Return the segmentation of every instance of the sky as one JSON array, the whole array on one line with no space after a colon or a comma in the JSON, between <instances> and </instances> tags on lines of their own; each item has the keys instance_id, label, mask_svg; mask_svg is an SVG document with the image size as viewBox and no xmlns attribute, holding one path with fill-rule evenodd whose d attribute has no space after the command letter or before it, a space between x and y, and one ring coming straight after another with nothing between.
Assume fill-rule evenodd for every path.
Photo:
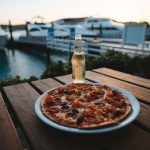
<instances>
[{"instance_id":1,"label":"sky","mask_svg":"<svg viewBox=\"0 0 150 150\"><path fill-rule=\"evenodd\" d=\"M45 22L48 22L63 18L74 17L85 17L89 16L98 17L108 17L116 20L121 22L132 21L148 21L150 24L150 0L0 0L0 24L7 24L9 19L10 21L11 19L12 24L23 24L26 22L24 21L29 21L35 16L39 15L43 17Z\"/></svg>"}]
</instances>

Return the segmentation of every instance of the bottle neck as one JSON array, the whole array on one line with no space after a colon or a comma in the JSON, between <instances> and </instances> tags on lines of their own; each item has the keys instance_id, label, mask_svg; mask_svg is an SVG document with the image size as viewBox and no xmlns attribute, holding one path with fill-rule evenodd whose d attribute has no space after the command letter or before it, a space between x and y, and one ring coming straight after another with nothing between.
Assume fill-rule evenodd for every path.
<instances>
[{"instance_id":1,"label":"bottle neck","mask_svg":"<svg viewBox=\"0 0 150 150\"><path fill-rule=\"evenodd\" d=\"M78 53L83 53L82 46L82 41L80 39L76 39L75 42L75 51L73 52Z\"/></svg>"}]
</instances>

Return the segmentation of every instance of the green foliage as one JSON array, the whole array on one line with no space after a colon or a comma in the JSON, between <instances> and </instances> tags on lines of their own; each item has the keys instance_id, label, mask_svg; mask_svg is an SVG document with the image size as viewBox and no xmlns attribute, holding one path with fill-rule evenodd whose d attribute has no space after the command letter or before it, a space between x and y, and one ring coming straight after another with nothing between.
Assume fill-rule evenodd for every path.
<instances>
[{"instance_id":1,"label":"green foliage","mask_svg":"<svg viewBox=\"0 0 150 150\"><path fill-rule=\"evenodd\" d=\"M71 73L71 62L70 61L66 63L64 63L61 61L55 62L51 62L50 60L50 63L49 63L47 68L41 77L41 78L45 78L59 76Z\"/></svg>"},{"instance_id":2,"label":"green foliage","mask_svg":"<svg viewBox=\"0 0 150 150\"><path fill-rule=\"evenodd\" d=\"M130 57L126 54L122 54L121 52L109 51L105 53L100 55L100 56L96 58L94 57L88 57L87 60L87 69L89 70L102 67L106 67L118 70L120 70L124 71L123 68L126 68L130 60Z\"/></svg>"},{"instance_id":3,"label":"green foliage","mask_svg":"<svg viewBox=\"0 0 150 150\"><path fill-rule=\"evenodd\" d=\"M0 81L0 87L2 87L10 85L22 83L26 82L30 82L38 79L37 77L33 76L29 77L31 78L25 79L21 79L20 76L15 76L17 77L9 78L5 80Z\"/></svg>"},{"instance_id":4,"label":"green foliage","mask_svg":"<svg viewBox=\"0 0 150 150\"><path fill-rule=\"evenodd\" d=\"M98 68L105 67L117 70L131 74L144 77L146 78L150 78L150 56L139 56L131 57L126 54L124 54L121 52L111 51L107 51L107 52L97 57L90 56L86 56L86 70L90 70ZM51 62L48 66L48 67L42 76L42 78L53 77L62 75L69 74L72 72L71 69L71 64L70 60L68 63L64 63L61 61L59 61L56 63Z\"/></svg>"},{"instance_id":5,"label":"green foliage","mask_svg":"<svg viewBox=\"0 0 150 150\"><path fill-rule=\"evenodd\" d=\"M55 62L51 62L51 60L47 68L41 77L42 78L55 77L56 73L59 77L59 75L65 74L65 64L61 61Z\"/></svg>"}]
</instances>

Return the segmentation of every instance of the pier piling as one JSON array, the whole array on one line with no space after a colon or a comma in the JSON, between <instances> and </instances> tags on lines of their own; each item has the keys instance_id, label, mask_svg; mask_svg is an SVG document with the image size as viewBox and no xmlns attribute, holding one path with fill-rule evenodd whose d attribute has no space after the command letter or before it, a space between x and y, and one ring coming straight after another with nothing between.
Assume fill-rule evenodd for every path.
<instances>
[{"instance_id":1,"label":"pier piling","mask_svg":"<svg viewBox=\"0 0 150 150\"><path fill-rule=\"evenodd\" d=\"M13 32L11 22L9 19L9 26L10 38L10 42L13 42L14 41L12 33Z\"/></svg>"}]
</instances>

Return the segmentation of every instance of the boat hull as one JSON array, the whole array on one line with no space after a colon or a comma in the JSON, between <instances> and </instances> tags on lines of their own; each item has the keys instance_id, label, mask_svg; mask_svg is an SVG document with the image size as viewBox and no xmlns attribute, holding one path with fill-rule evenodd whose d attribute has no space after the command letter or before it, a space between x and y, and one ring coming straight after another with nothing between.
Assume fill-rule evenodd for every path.
<instances>
[{"instance_id":1,"label":"boat hull","mask_svg":"<svg viewBox=\"0 0 150 150\"><path fill-rule=\"evenodd\" d=\"M0 36L0 49L4 49L6 45L7 41L7 36L3 35L5 36Z\"/></svg>"}]
</instances>

